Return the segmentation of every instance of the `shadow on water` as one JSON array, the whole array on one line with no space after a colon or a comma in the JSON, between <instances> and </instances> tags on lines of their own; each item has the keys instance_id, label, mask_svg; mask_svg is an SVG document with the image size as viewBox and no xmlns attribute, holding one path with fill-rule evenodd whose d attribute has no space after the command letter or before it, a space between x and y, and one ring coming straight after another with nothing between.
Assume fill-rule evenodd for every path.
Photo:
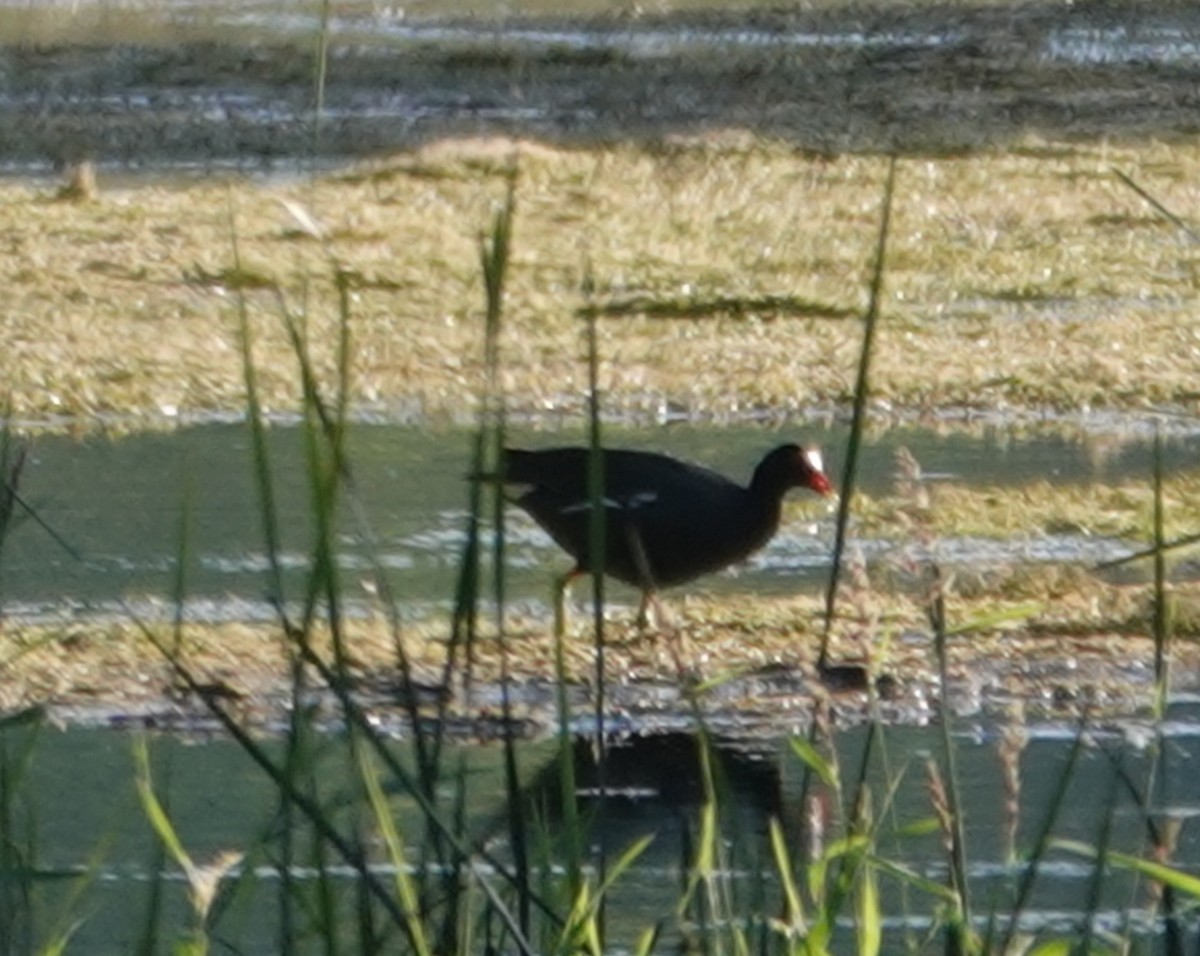
<instances>
[{"instance_id":1,"label":"shadow on water","mask_svg":"<svg viewBox=\"0 0 1200 956\"><path fill-rule=\"evenodd\" d=\"M272 619L273 609L264 599L264 558L245 427L214 425L113 439L36 438L26 466L25 495L84 558L79 562L32 525L14 534L3 557L6 613L11 617L126 614L117 594L149 619L173 614L169 599L178 552L179 518L185 502L190 514L192 567L188 573L188 615L202 621ZM377 554L406 613L418 615L449 602L462 543L468 443L466 433L362 424L352 431L351 452L356 465L356 488L369 517L373 546L349 533L339 540L339 561L347 574L349 609L355 608L354 572L368 573L370 554ZM1149 458L1149 438L990 429L977 436L897 427L870 442L863 457L862 488L871 496L890 493L895 449L907 446L939 481L1013 489L1038 481L1090 484L1145 479ZM786 439L822 443L831 474L839 470L842 434L810 426L788 431L751 427L713 428L680 425L656 429L610 429L612 445L668 451L744 481L764 451ZM799 522L787 523L774 543L735 573L705 578L688 589L778 592L819 587L826 576L831 516L814 504ZM293 428L275 428L268 435L281 513L290 516L283 528L283 568L298 588L307 573L311 541L301 438ZM963 564L1034 561L1098 561L1128 553L1127 544L1065 533L1015 541L968 539L942 541L944 559ZM514 511L509 531L510 595L513 601L543 607L551 575L564 569L566 559L542 531ZM1169 471L1190 468L1200 452L1200 436L1183 435L1166 445L1164 465ZM536 447L580 440L579 435L516 432L512 443ZM618 588L618 603L632 597Z\"/></svg>"},{"instance_id":2,"label":"shadow on water","mask_svg":"<svg viewBox=\"0 0 1200 956\"><path fill-rule=\"evenodd\" d=\"M167 885L166 914L183 922L185 885L177 871L149 872L154 837L136 803L130 737L106 730L43 731L26 791L36 797L40 865L46 869L82 873L98 843L108 845L100 871L80 902L88 914L72 943L82 952L103 954L132 952L146 882L161 878ZM276 793L241 750L229 740L165 738L152 741L154 763L184 843L199 860L233 847L250 850L236 871L213 926L214 938L237 953L270 953L275 943L277 871L257 847L272 839ZM607 801L590 837L617 851L651 833L655 840L611 896L611 945L623 946L677 905L683 863L694 843L704 792L696 738L690 734L617 737L610 746L606 771ZM716 741L715 783L722 796L725 867L736 893L765 902L752 911L770 914L779 891L766 838L768 819L777 816L797 853L840 831L835 800L808 780L786 741ZM970 850L969 878L980 899L1008 899L1021 871L1007 841L1027 846L1040 826L1077 729L1070 724L1030 724L1019 763L1020 809L1012 819L1000 779L1003 723L962 724L958 738ZM924 760L938 749L940 730L898 726L885 731L896 784L887 857L934 881L944 879L941 835L915 825L930 815ZM1108 808L1096 795L1109 791L1116 766L1138 779L1152 759L1137 721L1097 727L1072 777L1067 802L1073 812L1055 828L1061 839L1095 840ZM1168 715L1163 792L1156 798L1162 815L1182 822L1173 860L1184 867L1200 865L1200 829L1189 754L1200 738L1200 710L1195 699L1173 705ZM1043 864L1032 903L1022 914L1022 929L1072 933L1087 904L1093 870L1088 860L1054 852ZM493 834L503 846L504 824L495 807L504 792L501 748L476 745L461 750L472 771L467 827L480 838ZM525 745L520 752L525 781L522 796L551 832L561 823L561 751L550 743ZM1148 921L1153 891L1114 869L1094 911L1115 927ZM929 905L904 898L893 882L881 880L881 899L891 939L907 928L922 930ZM1127 797L1117 801L1110 838L1111 850L1139 852L1145 818ZM597 781L590 740L573 748L580 810L595 810ZM870 730L858 727L836 735L837 758L850 788ZM350 773L346 749L333 742L320 754L331 807ZM401 830L420 818L408 795L391 795ZM47 899L71 892L68 881L44 886ZM889 788L877 767L866 782L879 794ZM349 872L338 875L339 892L353 894L356 881ZM78 800L79 793L105 794L105 800ZM293 877L306 880L313 875L300 866Z\"/></svg>"},{"instance_id":3,"label":"shadow on water","mask_svg":"<svg viewBox=\"0 0 1200 956\"><path fill-rule=\"evenodd\" d=\"M1193 77L1200 54L1200 14L1192 4L1021 4L850 3L795 10L681 4L654 15L607 3L569 17L529 5L472 11L450 4L427 4L416 17L364 5L338 11L329 24L330 61L324 88L320 138L313 139L313 49L322 24L316 12L283 14L266 6L168 4L132 17L60 13L0 7L11 40L0 52L9 67L0 107L4 161L14 170L84 158L142 168L164 165L267 167L317 157L351 157L405 149L448 136L495 134L587 145L603 141L659 142L665 137L741 128L819 152L870 151L939 154L1016 141L1033 133L1084 140L1158 137L1195 132Z\"/></svg>"}]
</instances>

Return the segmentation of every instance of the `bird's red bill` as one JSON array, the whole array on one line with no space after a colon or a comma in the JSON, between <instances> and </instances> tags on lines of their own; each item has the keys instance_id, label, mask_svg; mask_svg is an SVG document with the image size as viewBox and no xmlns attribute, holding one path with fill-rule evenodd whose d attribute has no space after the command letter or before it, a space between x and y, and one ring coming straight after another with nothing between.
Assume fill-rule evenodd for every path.
<instances>
[{"instance_id":1,"label":"bird's red bill","mask_svg":"<svg viewBox=\"0 0 1200 956\"><path fill-rule=\"evenodd\" d=\"M804 455L810 470L808 485L813 491L823 496L829 495L832 491L832 485L824 472L822 456L817 448L809 448L804 450Z\"/></svg>"}]
</instances>

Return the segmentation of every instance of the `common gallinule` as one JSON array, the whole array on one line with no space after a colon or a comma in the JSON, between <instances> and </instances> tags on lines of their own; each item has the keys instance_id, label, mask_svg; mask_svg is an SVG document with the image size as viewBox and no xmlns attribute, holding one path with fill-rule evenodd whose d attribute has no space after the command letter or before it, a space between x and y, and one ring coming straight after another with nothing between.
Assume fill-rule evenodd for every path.
<instances>
[{"instance_id":1,"label":"common gallinule","mask_svg":"<svg viewBox=\"0 0 1200 956\"><path fill-rule=\"evenodd\" d=\"M625 450L603 450L603 505L605 509L605 573L642 590L639 621L644 623L657 589L680 584L738 562L765 545L780 526L782 499L790 488L806 487L824 496L832 491L817 449L786 443L764 456L746 488L711 470L659 454ZM504 480L519 505L575 560L575 566L558 580L556 591L556 628L562 629L566 589L574 578L591 572L590 535L589 448L567 447L534 451L506 449Z\"/></svg>"}]
</instances>

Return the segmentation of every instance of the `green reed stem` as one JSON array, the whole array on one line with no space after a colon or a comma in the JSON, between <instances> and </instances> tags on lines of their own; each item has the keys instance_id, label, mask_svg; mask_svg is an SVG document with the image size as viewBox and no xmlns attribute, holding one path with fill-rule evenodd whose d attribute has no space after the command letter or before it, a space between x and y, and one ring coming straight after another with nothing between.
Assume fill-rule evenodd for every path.
<instances>
[{"instance_id":1,"label":"green reed stem","mask_svg":"<svg viewBox=\"0 0 1200 956\"><path fill-rule=\"evenodd\" d=\"M1157 212L1186 234L1193 243L1200 242L1200 234L1181 217L1167 207L1126 173L1113 167L1112 173L1121 182L1137 194Z\"/></svg>"},{"instance_id":2,"label":"green reed stem","mask_svg":"<svg viewBox=\"0 0 1200 956\"><path fill-rule=\"evenodd\" d=\"M282 772L290 787L297 787L300 768L306 763L308 721L306 708L299 705L306 695L307 681L301 655L295 652L292 645L294 635L285 615L285 596L281 561L282 539L262 406L259 396L257 370L253 355L253 341L246 298L240 287L237 296L238 329L252 454L253 483L259 499L258 511L267 562L267 595L276 606L284 633L284 650L288 661L292 706L289 711ZM278 944L281 952L292 951L297 936L295 908L296 895L294 880L296 854L294 809L281 790L277 811L280 817L279 886L276 897L279 915ZM236 218L230 193L226 192L230 247L235 269L240 273L243 268Z\"/></svg>"},{"instance_id":3,"label":"green reed stem","mask_svg":"<svg viewBox=\"0 0 1200 956\"><path fill-rule=\"evenodd\" d=\"M505 499L498 486L492 498L493 556L492 560L496 637L500 653L501 707L504 720L504 761L510 846L518 891L517 922L520 937L529 938L532 899L527 828L521 790L512 715L511 684L505 622ZM510 260L518 166L514 158L509 168L505 203L495 216L490 238L481 244L481 265L484 277L486 301L485 340L486 395L484 408L485 428L489 430L492 444L490 460L495 463L497 473L502 474L505 430L504 398L500 380L500 353L505 281Z\"/></svg>"},{"instance_id":4,"label":"green reed stem","mask_svg":"<svg viewBox=\"0 0 1200 956\"><path fill-rule=\"evenodd\" d=\"M864 319L864 330L854 395L852 420L842 475L831 570L826 595L824 625L817 666L823 669L828 664L828 646L834 617L838 585L849 517L857 476L859 454L866 417L870 370L875 334L881 307L885 261L895 183L897 160L893 154L889 161L882 202L881 220L876 246L868 307Z\"/></svg>"},{"instance_id":5,"label":"green reed stem","mask_svg":"<svg viewBox=\"0 0 1200 956\"><path fill-rule=\"evenodd\" d=\"M327 82L330 36L330 26L332 11L332 0L322 0L321 10L314 67L314 80L313 137L312 148L314 160L320 157L323 145L323 115Z\"/></svg>"},{"instance_id":6,"label":"green reed stem","mask_svg":"<svg viewBox=\"0 0 1200 956\"><path fill-rule=\"evenodd\" d=\"M598 835L598 870L600 884L606 883L607 849L604 843L603 817L607 800L607 745L605 729L606 687L605 581L606 534L605 479L602 434L598 321L591 309L585 321L588 368L588 418L589 440L588 475L589 519L589 563L591 568L593 633L595 650L594 705L594 742L596 766L597 801L593 824ZM590 306L594 288L589 267L585 272L583 287L585 306ZM596 918L600 937L603 942L607 902L601 898Z\"/></svg>"},{"instance_id":7,"label":"green reed stem","mask_svg":"<svg viewBox=\"0 0 1200 956\"><path fill-rule=\"evenodd\" d=\"M1170 599L1167 592L1165 552L1163 476L1163 455L1161 432L1156 430L1155 436L1153 464L1153 484L1154 496L1153 519L1154 554L1153 562L1154 594L1153 622L1155 693L1155 712L1160 721L1165 715L1169 690L1169 675L1172 628Z\"/></svg>"},{"instance_id":8,"label":"green reed stem","mask_svg":"<svg viewBox=\"0 0 1200 956\"><path fill-rule=\"evenodd\" d=\"M1010 953L1015 945L1021 916L1029 902L1043 861L1050 848L1054 831L1063 811L1067 809L1066 797L1080 759L1087 745L1086 732L1089 721L1089 715L1086 709L1081 716L1067 759L1061 771L1021 874L1005 933L997 946L992 946L991 930L983 946L983 952Z\"/></svg>"},{"instance_id":9,"label":"green reed stem","mask_svg":"<svg viewBox=\"0 0 1200 956\"><path fill-rule=\"evenodd\" d=\"M929 613L935 640L935 650L939 671L939 698L943 755L946 769L946 796L951 828L951 849L950 871L952 886L958 901L957 921L948 944L956 951L967 952L975 950L971 943L973 933L963 814L964 810L959 789L960 778L957 763L957 753L952 734L951 703L949 698L948 639L946 621L945 588L941 570L935 563L932 568L933 577Z\"/></svg>"},{"instance_id":10,"label":"green reed stem","mask_svg":"<svg viewBox=\"0 0 1200 956\"><path fill-rule=\"evenodd\" d=\"M1164 541L1163 449L1161 431L1156 429L1153 462L1154 508L1153 512L1154 556L1154 592L1153 635L1155 650L1155 742L1153 768L1156 772L1152 779L1157 784L1155 806L1165 806L1168 799L1168 762L1165 758L1166 739L1162 730L1169 703L1172 628L1171 600L1167 590ZM1184 953L1184 935L1176 910L1176 895L1173 886L1163 884L1157 907L1166 925L1165 951L1172 956ZM1155 855L1164 857L1170 851L1163 828L1154 844Z\"/></svg>"}]
</instances>

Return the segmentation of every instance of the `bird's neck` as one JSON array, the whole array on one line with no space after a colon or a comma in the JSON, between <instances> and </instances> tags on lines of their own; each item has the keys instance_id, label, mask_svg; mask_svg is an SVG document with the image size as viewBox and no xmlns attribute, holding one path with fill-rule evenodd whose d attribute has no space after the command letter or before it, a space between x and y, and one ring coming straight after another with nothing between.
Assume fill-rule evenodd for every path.
<instances>
[{"instance_id":1,"label":"bird's neck","mask_svg":"<svg viewBox=\"0 0 1200 956\"><path fill-rule=\"evenodd\" d=\"M793 485L789 482L780 480L779 476L761 469L756 471L747 490L749 495L760 507L773 509L777 514L780 510L783 498Z\"/></svg>"},{"instance_id":2,"label":"bird's neck","mask_svg":"<svg viewBox=\"0 0 1200 956\"><path fill-rule=\"evenodd\" d=\"M783 497L788 489L770 486L764 487L756 483L748 489L747 497L750 514L750 521L757 529L761 529L764 541L773 536L781 521Z\"/></svg>"}]
</instances>

